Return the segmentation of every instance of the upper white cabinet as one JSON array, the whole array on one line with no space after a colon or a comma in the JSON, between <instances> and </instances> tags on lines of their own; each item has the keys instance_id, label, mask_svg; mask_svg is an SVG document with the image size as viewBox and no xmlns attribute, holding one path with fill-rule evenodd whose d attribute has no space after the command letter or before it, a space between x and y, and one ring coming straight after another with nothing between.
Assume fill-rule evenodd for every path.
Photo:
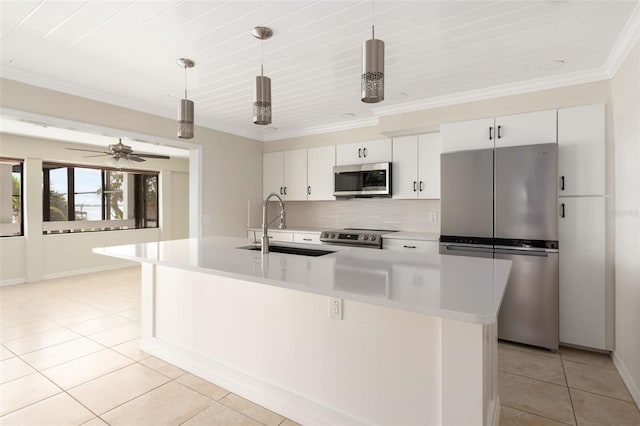
<instances>
[{"instance_id":1,"label":"upper white cabinet","mask_svg":"<svg viewBox=\"0 0 640 426\"><path fill-rule=\"evenodd\" d=\"M304 149L281 152L263 153L263 198L271 193L275 193L290 201L307 199L307 150Z\"/></svg>"},{"instance_id":2,"label":"upper white cabinet","mask_svg":"<svg viewBox=\"0 0 640 426\"><path fill-rule=\"evenodd\" d=\"M557 115L556 110L541 111L488 118L460 122L443 124L441 128L443 137L443 152L449 152L487 148L550 143L555 143L557 139L556 135Z\"/></svg>"},{"instance_id":3,"label":"upper white cabinet","mask_svg":"<svg viewBox=\"0 0 640 426\"><path fill-rule=\"evenodd\" d=\"M590 195L605 195L605 108L603 104L558 109L559 183L558 196Z\"/></svg>"},{"instance_id":4,"label":"upper white cabinet","mask_svg":"<svg viewBox=\"0 0 640 426\"><path fill-rule=\"evenodd\" d=\"M283 188L284 190L284 153L282 152L263 153L263 199L272 192L280 195L284 195Z\"/></svg>"},{"instance_id":5,"label":"upper white cabinet","mask_svg":"<svg viewBox=\"0 0 640 426\"><path fill-rule=\"evenodd\" d=\"M392 162L392 147L390 139L382 139L380 140L370 141L352 144L344 144L336 146L336 166L370 163Z\"/></svg>"},{"instance_id":6,"label":"upper white cabinet","mask_svg":"<svg viewBox=\"0 0 640 426\"><path fill-rule=\"evenodd\" d=\"M440 155L442 151L442 140L440 132L420 135L404 136L393 139L393 199L440 199Z\"/></svg>"},{"instance_id":7,"label":"upper white cabinet","mask_svg":"<svg viewBox=\"0 0 640 426\"><path fill-rule=\"evenodd\" d=\"M443 140L443 152L449 152L479 149L494 148L493 135L494 117L467 121L442 124L441 129Z\"/></svg>"},{"instance_id":8,"label":"upper white cabinet","mask_svg":"<svg viewBox=\"0 0 640 426\"><path fill-rule=\"evenodd\" d=\"M334 181L333 168L335 164L335 158L336 156L335 145L307 149L307 200L332 200L336 198L333 196L334 188Z\"/></svg>"}]
</instances>

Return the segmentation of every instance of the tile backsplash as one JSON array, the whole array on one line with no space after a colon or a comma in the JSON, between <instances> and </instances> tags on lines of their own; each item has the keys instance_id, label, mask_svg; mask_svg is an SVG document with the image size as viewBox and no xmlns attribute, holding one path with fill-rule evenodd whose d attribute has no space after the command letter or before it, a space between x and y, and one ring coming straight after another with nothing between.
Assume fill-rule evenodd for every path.
<instances>
[{"instance_id":1,"label":"tile backsplash","mask_svg":"<svg viewBox=\"0 0 640 426\"><path fill-rule=\"evenodd\" d=\"M377 198L363 198L346 200L326 201L285 201L288 227L308 227L332 229L338 229L352 227L440 233L440 200L400 200ZM261 201L257 200L248 202L248 227L261 227ZM276 216L279 211L278 202L269 202L269 213L270 219ZM435 212L437 223L431 223L430 218Z\"/></svg>"}]
</instances>

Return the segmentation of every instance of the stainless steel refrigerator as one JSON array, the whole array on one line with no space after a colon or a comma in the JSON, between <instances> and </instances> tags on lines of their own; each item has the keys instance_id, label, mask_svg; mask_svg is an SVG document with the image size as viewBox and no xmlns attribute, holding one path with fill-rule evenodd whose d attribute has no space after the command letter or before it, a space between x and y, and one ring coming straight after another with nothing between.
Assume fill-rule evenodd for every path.
<instances>
[{"instance_id":1,"label":"stainless steel refrigerator","mask_svg":"<svg viewBox=\"0 0 640 426\"><path fill-rule=\"evenodd\" d=\"M558 237L557 214L557 144L531 145L444 153L441 157L441 225L440 254L508 259L512 261L512 269L498 319L498 337L505 340L557 350L559 341L558 310Z\"/></svg>"}]
</instances>

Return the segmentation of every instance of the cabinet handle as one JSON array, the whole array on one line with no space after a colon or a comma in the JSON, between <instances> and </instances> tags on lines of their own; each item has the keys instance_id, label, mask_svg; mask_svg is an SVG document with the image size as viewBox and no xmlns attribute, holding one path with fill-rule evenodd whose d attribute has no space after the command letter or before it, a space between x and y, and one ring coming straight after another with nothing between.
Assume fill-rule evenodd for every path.
<instances>
[{"instance_id":1,"label":"cabinet handle","mask_svg":"<svg viewBox=\"0 0 640 426\"><path fill-rule=\"evenodd\" d=\"M358 151L358 157L361 158L362 158L362 148L359 148Z\"/></svg>"},{"instance_id":2,"label":"cabinet handle","mask_svg":"<svg viewBox=\"0 0 640 426\"><path fill-rule=\"evenodd\" d=\"M421 193L424 189L424 182L422 181L421 180L419 186L419 190Z\"/></svg>"},{"instance_id":3,"label":"cabinet handle","mask_svg":"<svg viewBox=\"0 0 640 426\"><path fill-rule=\"evenodd\" d=\"M501 125L498 125L497 128L497 139L500 139L501 137Z\"/></svg>"},{"instance_id":4,"label":"cabinet handle","mask_svg":"<svg viewBox=\"0 0 640 426\"><path fill-rule=\"evenodd\" d=\"M404 248L413 249L414 249L417 247L413 245L403 245Z\"/></svg>"},{"instance_id":5,"label":"cabinet handle","mask_svg":"<svg viewBox=\"0 0 640 426\"><path fill-rule=\"evenodd\" d=\"M311 186L308 186L308 192L307 190L309 196L311 193Z\"/></svg>"},{"instance_id":6,"label":"cabinet handle","mask_svg":"<svg viewBox=\"0 0 640 426\"><path fill-rule=\"evenodd\" d=\"M284 194L286 197L287 193L287 188L285 185L284 190Z\"/></svg>"},{"instance_id":7,"label":"cabinet handle","mask_svg":"<svg viewBox=\"0 0 640 426\"><path fill-rule=\"evenodd\" d=\"M365 148L367 147L363 148L363 153L364 157L367 157L367 148Z\"/></svg>"},{"instance_id":8,"label":"cabinet handle","mask_svg":"<svg viewBox=\"0 0 640 426\"><path fill-rule=\"evenodd\" d=\"M561 217L564 218L565 218L565 203L562 203L561 206Z\"/></svg>"},{"instance_id":9,"label":"cabinet handle","mask_svg":"<svg viewBox=\"0 0 640 426\"><path fill-rule=\"evenodd\" d=\"M492 134L493 128L491 125L489 128L489 140L493 140L493 136Z\"/></svg>"},{"instance_id":10,"label":"cabinet handle","mask_svg":"<svg viewBox=\"0 0 640 426\"><path fill-rule=\"evenodd\" d=\"M280 187L280 195L283 195L283 187Z\"/></svg>"},{"instance_id":11,"label":"cabinet handle","mask_svg":"<svg viewBox=\"0 0 640 426\"><path fill-rule=\"evenodd\" d=\"M417 181L413 181L413 191L416 192L417 192Z\"/></svg>"},{"instance_id":12,"label":"cabinet handle","mask_svg":"<svg viewBox=\"0 0 640 426\"><path fill-rule=\"evenodd\" d=\"M560 188L563 192L565 189L565 177L563 176L561 176L560 181L561 185L560 183Z\"/></svg>"},{"instance_id":13,"label":"cabinet handle","mask_svg":"<svg viewBox=\"0 0 640 426\"><path fill-rule=\"evenodd\" d=\"M303 241L312 241L312 239L310 238L303 238Z\"/></svg>"}]
</instances>

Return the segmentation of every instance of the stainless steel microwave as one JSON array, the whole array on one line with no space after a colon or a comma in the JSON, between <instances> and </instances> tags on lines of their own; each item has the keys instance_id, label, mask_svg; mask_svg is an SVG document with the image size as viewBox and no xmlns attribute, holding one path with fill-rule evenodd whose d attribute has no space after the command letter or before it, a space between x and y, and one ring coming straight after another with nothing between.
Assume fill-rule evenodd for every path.
<instances>
[{"instance_id":1,"label":"stainless steel microwave","mask_svg":"<svg viewBox=\"0 0 640 426\"><path fill-rule=\"evenodd\" d=\"M334 166L334 196L339 197L390 197L392 194L392 185L391 180L392 168L390 162L342 166Z\"/></svg>"}]
</instances>

